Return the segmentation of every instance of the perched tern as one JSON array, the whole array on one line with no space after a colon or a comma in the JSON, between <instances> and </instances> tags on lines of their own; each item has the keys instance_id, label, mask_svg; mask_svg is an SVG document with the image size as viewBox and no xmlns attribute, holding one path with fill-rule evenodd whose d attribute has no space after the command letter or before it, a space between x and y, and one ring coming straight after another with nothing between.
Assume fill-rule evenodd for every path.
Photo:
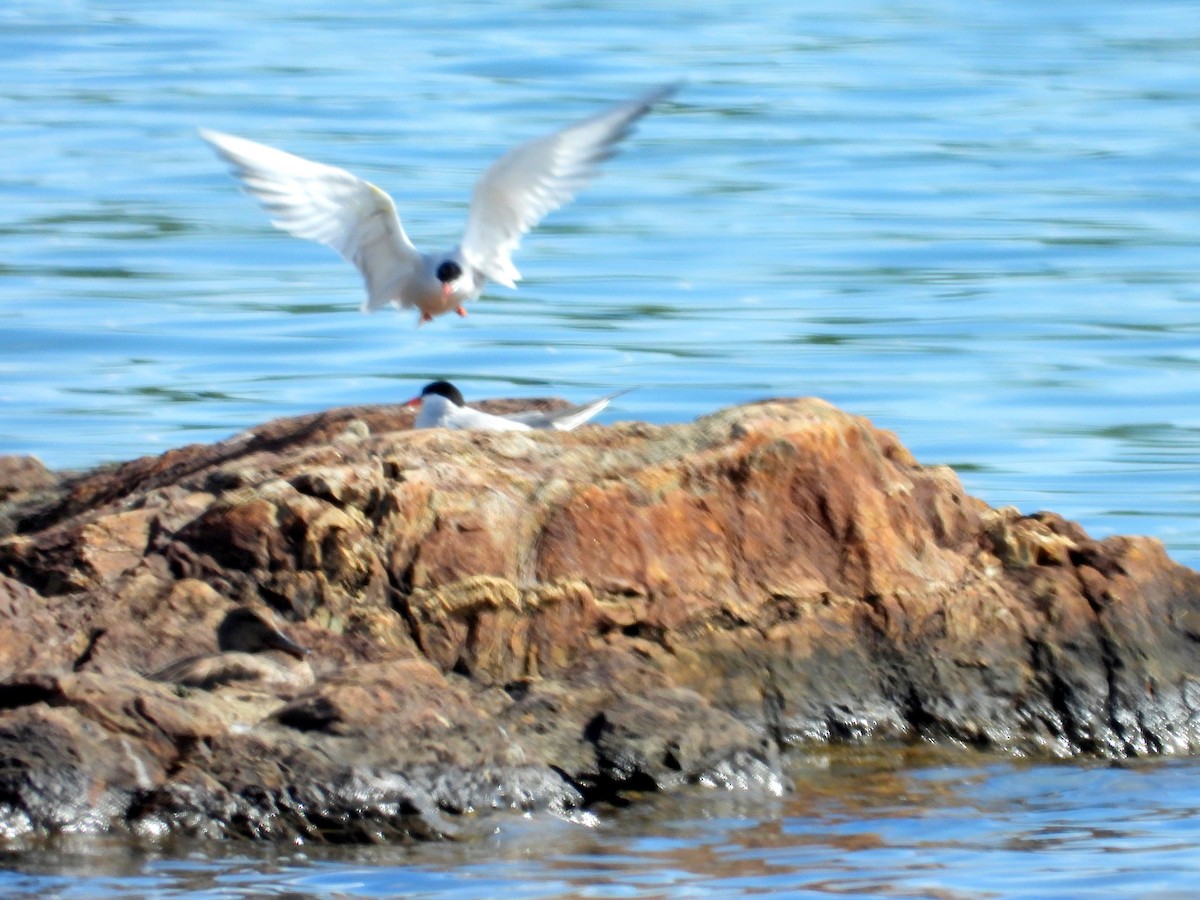
<instances>
[{"instance_id":1,"label":"perched tern","mask_svg":"<svg viewBox=\"0 0 1200 900\"><path fill-rule=\"evenodd\" d=\"M628 135L635 122L677 88L668 85L551 134L519 145L496 161L476 183L461 244L445 252L429 254L418 251L405 233L391 197L378 187L342 169L307 160L275 148L221 132L201 129L199 134L231 166L246 190L271 216L275 226L295 236L327 244L359 269L368 293L362 309L370 313L389 304L421 310L419 324L452 310L465 317L464 303L479 296L488 279L512 289L521 276L510 260L522 237L548 213L569 201L594 175L596 165L614 154L618 142Z\"/></svg>"},{"instance_id":2,"label":"perched tern","mask_svg":"<svg viewBox=\"0 0 1200 900\"><path fill-rule=\"evenodd\" d=\"M589 420L609 405L612 400L632 389L621 390L582 405L547 411L530 411L506 415L494 415L467 406L461 393L451 382L437 381L425 386L420 395L407 402L406 406L421 406L413 428L420 429L441 427L457 430L485 430L494 431L546 429L570 431Z\"/></svg>"},{"instance_id":3,"label":"perched tern","mask_svg":"<svg viewBox=\"0 0 1200 900\"><path fill-rule=\"evenodd\" d=\"M237 607L227 614L216 631L219 652L198 655L179 660L148 676L152 680L171 682L207 690L229 683L256 683L261 686L305 688L313 684L313 673L308 663L303 661L310 651L293 641L255 611L247 607ZM297 664L284 659L279 652L302 662Z\"/></svg>"}]
</instances>

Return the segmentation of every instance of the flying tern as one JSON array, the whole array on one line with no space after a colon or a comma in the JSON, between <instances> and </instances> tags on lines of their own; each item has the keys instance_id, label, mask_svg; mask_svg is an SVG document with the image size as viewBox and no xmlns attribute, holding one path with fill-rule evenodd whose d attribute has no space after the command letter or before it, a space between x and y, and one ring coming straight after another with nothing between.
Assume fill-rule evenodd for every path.
<instances>
[{"instance_id":1,"label":"flying tern","mask_svg":"<svg viewBox=\"0 0 1200 900\"><path fill-rule=\"evenodd\" d=\"M629 134L635 122L677 89L671 84L558 131L517 146L494 163L475 184L463 237L457 247L438 253L420 253L405 232L391 197L378 187L339 168L311 161L260 143L205 128L198 133L230 165L248 193L269 213L275 226L291 234L328 245L357 267L365 282L367 297L361 309L369 313L387 305L420 310L419 324L452 310L465 317L464 303L479 296L488 280L513 289L521 276L510 258L523 236L547 214L570 200L594 175L597 164L614 155L618 143Z\"/></svg>"}]
</instances>

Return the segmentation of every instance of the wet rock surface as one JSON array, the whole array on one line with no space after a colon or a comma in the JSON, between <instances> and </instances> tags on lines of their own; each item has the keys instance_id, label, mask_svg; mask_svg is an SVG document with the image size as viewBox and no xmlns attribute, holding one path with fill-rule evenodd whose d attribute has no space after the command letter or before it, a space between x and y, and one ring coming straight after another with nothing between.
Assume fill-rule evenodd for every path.
<instances>
[{"instance_id":1,"label":"wet rock surface","mask_svg":"<svg viewBox=\"0 0 1200 900\"><path fill-rule=\"evenodd\" d=\"M1172 562L1151 538L1093 539L1062 517L994 509L966 495L951 470L919 465L892 435L816 400L783 400L729 409L684 426L629 424L559 433L410 431L411 413L397 406L351 408L275 422L213 446L192 446L84 473L51 473L30 459L0 459L0 834L126 829L151 837L168 833L298 840L364 841L454 836L473 813L490 809L570 809L691 783L782 790L779 755L808 741L945 740L1006 752L1117 757L1193 750L1200 742L1200 575ZM301 678L269 661L204 688L150 678L181 658L217 653L215 629L235 606L255 608L309 653Z\"/></svg>"}]
</instances>

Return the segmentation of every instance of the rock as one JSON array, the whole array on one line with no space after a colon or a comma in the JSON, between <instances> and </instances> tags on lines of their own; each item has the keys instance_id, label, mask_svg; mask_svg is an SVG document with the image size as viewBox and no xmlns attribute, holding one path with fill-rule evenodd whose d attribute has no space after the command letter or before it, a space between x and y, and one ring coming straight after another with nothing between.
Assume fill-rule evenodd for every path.
<instances>
[{"instance_id":1,"label":"rock","mask_svg":"<svg viewBox=\"0 0 1200 900\"><path fill-rule=\"evenodd\" d=\"M61 479L48 469L36 458L10 455L0 455L0 500L9 500L20 497L25 497L50 488L57 484Z\"/></svg>"},{"instance_id":2,"label":"rock","mask_svg":"<svg viewBox=\"0 0 1200 900\"><path fill-rule=\"evenodd\" d=\"M644 793L692 783L783 791L780 754L814 741L942 739L1010 753L1120 757L1194 750L1200 742L1200 690L1193 674L1200 636L1200 575L1171 562L1157 542L1143 538L1094 539L1060 516L993 509L967 495L950 469L920 466L892 435L814 399L753 403L676 427L629 424L551 434L411 431L411 413L399 407L360 407L271 423L213 446L193 446L89 472L55 475L26 462L0 464L0 618L0 828L9 835L70 830L341 841L458 836L478 812L632 802ZM237 604L268 610L310 655L311 688L227 683L205 690L148 679L176 659L215 651L215 626Z\"/></svg>"}]
</instances>

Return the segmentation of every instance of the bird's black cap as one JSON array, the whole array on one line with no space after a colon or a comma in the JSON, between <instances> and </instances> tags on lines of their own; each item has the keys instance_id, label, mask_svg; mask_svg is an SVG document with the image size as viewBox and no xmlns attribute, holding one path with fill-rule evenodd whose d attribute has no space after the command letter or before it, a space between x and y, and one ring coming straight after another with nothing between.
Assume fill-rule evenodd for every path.
<instances>
[{"instance_id":1,"label":"bird's black cap","mask_svg":"<svg viewBox=\"0 0 1200 900\"><path fill-rule=\"evenodd\" d=\"M436 271L436 276L441 283L450 283L462 275L462 268L455 262L451 260L446 260L439 265Z\"/></svg>"},{"instance_id":2,"label":"bird's black cap","mask_svg":"<svg viewBox=\"0 0 1200 900\"><path fill-rule=\"evenodd\" d=\"M432 394L438 395L449 400L458 406L465 406L465 400L459 390L452 384L447 381L435 381L425 386L421 392L422 397Z\"/></svg>"},{"instance_id":3,"label":"bird's black cap","mask_svg":"<svg viewBox=\"0 0 1200 900\"><path fill-rule=\"evenodd\" d=\"M254 611L245 607L236 607L228 613L219 626L217 632L218 648L223 651L236 651L253 653L273 649L283 651L297 658L302 658L309 654L309 650L297 644L266 621Z\"/></svg>"}]
</instances>

